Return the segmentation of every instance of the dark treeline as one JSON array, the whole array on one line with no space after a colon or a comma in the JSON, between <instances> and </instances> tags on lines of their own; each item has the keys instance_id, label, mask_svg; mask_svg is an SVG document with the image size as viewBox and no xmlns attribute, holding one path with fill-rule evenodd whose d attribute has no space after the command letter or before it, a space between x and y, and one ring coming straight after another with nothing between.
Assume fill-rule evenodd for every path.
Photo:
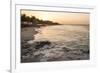
<instances>
[{"instance_id":1,"label":"dark treeline","mask_svg":"<svg viewBox=\"0 0 100 73\"><path fill-rule=\"evenodd\" d=\"M32 16L30 17L25 14L22 14L21 17L21 27L27 27L32 26L37 27L49 25L59 25L59 23L54 22L50 21L46 21L42 20L39 19L34 16Z\"/></svg>"}]
</instances>

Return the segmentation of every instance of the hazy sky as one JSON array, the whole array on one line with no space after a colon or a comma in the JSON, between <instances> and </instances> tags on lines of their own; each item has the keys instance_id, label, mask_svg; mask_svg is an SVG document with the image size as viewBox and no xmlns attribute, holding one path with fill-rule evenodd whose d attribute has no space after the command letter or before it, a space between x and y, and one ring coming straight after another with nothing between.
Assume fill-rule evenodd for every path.
<instances>
[{"instance_id":1,"label":"hazy sky","mask_svg":"<svg viewBox=\"0 0 100 73\"><path fill-rule=\"evenodd\" d=\"M39 11L25 10L21 10L21 14L25 14L29 16L35 16L37 18L44 20L49 20L55 22L57 22L61 24L81 24L88 25L89 23L89 14L87 13L78 13L64 12L51 12L43 11Z\"/></svg>"}]
</instances>

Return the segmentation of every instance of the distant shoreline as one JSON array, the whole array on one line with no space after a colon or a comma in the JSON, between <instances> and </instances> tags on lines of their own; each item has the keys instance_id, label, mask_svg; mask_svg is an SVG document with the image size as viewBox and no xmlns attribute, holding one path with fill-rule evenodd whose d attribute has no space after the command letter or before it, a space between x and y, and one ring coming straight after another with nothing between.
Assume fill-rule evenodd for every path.
<instances>
[{"instance_id":1,"label":"distant shoreline","mask_svg":"<svg viewBox=\"0 0 100 73\"><path fill-rule=\"evenodd\" d=\"M20 28L29 27L40 28L40 27L51 26L61 25L65 25L76 26L89 26L89 24L86 25L82 24L39 24L36 26L30 25L26 25Z\"/></svg>"},{"instance_id":2,"label":"distant shoreline","mask_svg":"<svg viewBox=\"0 0 100 73\"><path fill-rule=\"evenodd\" d=\"M63 25L68 25L79 26L89 26L89 24L86 25L82 24L60 24Z\"/></svg>"}]
</instances>

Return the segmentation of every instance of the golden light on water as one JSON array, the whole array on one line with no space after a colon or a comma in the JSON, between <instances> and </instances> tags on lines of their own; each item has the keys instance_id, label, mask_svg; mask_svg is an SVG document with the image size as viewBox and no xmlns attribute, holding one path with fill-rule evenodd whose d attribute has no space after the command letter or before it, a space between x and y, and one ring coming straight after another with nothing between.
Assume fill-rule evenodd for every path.
<instances>
[{"instance_id":1,"label":"golden light on water","mask_svg":"<svg viewBox=\"0 0 100 73\"><path fill-rule=\"evenodd\" d=\"M64 12L54 12L40 11L36 11L32 10L34 11L30 10L21 10L21 14L25 14L29 16L35 16L35 17L40 19L43 20L47 20L55 22L62 24L79 24L88 25L89 23L89 19L90 21L89 16L89 14L87 13L78 13Z\"/></svg>"}]
</instances>

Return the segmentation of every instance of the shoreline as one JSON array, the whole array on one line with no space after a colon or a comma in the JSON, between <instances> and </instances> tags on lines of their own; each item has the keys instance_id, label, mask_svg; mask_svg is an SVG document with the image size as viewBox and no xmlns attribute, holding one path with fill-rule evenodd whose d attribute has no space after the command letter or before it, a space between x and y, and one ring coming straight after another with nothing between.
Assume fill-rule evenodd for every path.
<instances>
[{"instance_id":1,"label":"shoreline","mask_svg":"<svg viewBox=\"0 0 100 73\"><path fill-rule=\"evenodd\" d=\"M85 45L83 41L87 40L86 39L74 41L60 42L55 42L57 41L53 42L48 40L41 40L35 41L32 43L26 43L31 40L35 40L34 35L35 35L39 32L35 30L38 28L32 27L24 27L26 28L22 28L21 31L21 63L37 62L41 62L54 61L67 61L71 60L69 61L76 60L88 60L89 58L89 42L87 45L85 42Z\"/></svg>"}]
</instances>

